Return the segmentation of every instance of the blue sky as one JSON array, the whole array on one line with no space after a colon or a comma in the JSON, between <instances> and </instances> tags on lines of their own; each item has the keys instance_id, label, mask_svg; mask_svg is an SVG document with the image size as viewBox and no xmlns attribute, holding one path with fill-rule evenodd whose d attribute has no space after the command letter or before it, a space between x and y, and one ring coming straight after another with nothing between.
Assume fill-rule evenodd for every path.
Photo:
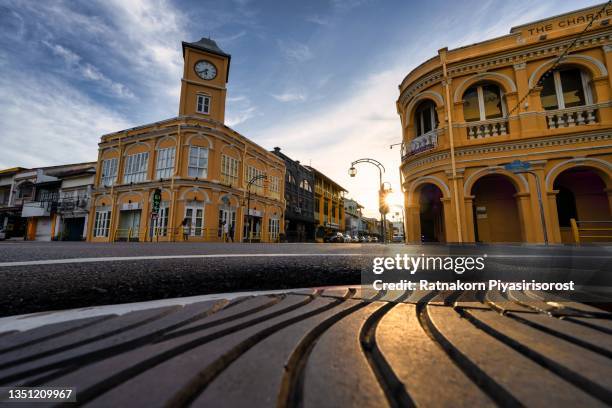
<instances>
[{"instance_id":1,"label":"blue sky","mask_svg":"<svg viewBox=\"0 0 612 408\"><path fill-rule=\"evenodd\" d=\"M508 33L512 26L599 3L595 1L425 1L343 0L307 1L224 0L216 1L108 0L93 1L0 1L0 168L16 166L29 167L95 160L101 134L176 116L182 71L181 41L196 41L204 35L215 39L223 50L232 54L226 123L268 149L279 145L286 154L326 173L350 191L350 195L365 204L368 215L377 213L376 169L363 166L354 180L346 172L352 160L368 156L382 161L388 169L385 176L399 192L399 149L389 150L389 144L401 141L400 121L395 108L399 83L410 70L444 47L454 48Z\"/></svg>"}]
</instances>

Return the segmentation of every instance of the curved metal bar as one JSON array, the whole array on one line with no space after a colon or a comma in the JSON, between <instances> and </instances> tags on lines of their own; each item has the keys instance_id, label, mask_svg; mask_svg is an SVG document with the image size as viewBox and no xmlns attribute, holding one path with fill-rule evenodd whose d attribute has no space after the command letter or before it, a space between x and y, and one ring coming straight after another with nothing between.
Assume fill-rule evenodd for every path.
<instances>
[{"instance_id":1,"label":"curved metal bar","mask_svg":"<svg viewBox=\"0 0 612 408\"><path fill-rule=\"evenodd\" d=\"M351 165L352 166L356 165L354 164L365 163L369 163L374 165L382 169L382 173L386 171L384 166L378 161L374 159L368 158L363 158L352 162Z\"/></svg>"}]
</instances>

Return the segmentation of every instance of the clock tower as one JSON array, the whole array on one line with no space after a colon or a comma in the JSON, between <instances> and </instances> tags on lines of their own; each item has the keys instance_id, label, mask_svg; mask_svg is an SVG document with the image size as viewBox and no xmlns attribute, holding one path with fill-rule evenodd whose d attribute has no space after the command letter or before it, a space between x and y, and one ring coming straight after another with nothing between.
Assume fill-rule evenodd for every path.
<instances>
[{"instance_id":1,"label":"clock tower","mask_svg":"<svg viewBox=\"0 0 612 408\"><path fill-rule=\"evenodd\" d=\"M182 80L179 110L179 115L189 115L212 119L223 123L225 114L226 86L228 79L231 56L220 49L214 40L203 38L194 43L182 42L184 65L184 71Z\"/></svg>"}]
</instances>

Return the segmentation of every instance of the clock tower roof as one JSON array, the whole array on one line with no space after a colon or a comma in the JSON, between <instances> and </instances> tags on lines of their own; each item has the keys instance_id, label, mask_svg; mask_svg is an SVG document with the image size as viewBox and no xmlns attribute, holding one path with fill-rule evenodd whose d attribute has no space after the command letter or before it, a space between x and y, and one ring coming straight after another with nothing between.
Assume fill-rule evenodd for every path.
<instances>
[{"instance_id":1,"label":"clock tower roof","mask_svg":"<svg viewBox=\"0 0 612 408\"><path fill-rule=\"evenodd\" d=\"M190 47L199 50L218 55L224 57L231 58L230 54L225 53L223 50L222 51L215 41L209 38L202 37L199 41L191 43L183 41L182 44L183 52L183 56L185 52L185 47Z\"/></svg>"}]
</instances>

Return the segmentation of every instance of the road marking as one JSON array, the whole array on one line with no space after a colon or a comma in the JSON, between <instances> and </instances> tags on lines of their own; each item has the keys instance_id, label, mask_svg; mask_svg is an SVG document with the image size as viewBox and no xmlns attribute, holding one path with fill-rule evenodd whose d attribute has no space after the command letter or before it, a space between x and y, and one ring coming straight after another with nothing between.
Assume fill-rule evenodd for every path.
<instances>
[{"instance_id":1,"label":"road marking","mask_svg":"<svg viewBox=\"0 0 612 408\"><path fill-rule=\"evenodd\" d=\"M188 255L140 256L118 257L100 257L78 258L25 261L4 262L0 263L0 267L29 266L40 265L63 264L85 263L106 262L136 261L145 260L187 259L212 258L234 258L257 257L272 257L276 258L289 257L323 257L327 256L336 257L346 257L367 256L364 254L340 254L336 253L324 254L290 254L282 253L278 254L206 254Z\"/></svg>"},{"instance_id":2,"label":"road marking","mask_svg":"<svg viewBox=\"0 0 612 408\"><path fill-rule=\"evenodd\" d=\"M161 255L139 256L111 257L96 257L55 259L24 261L1 262L0 267L33 266L40 265L92 263L134 261L151 260L186 259L227 258L252 258L256 257L263 258L309 257L389 257L393 258L397 255L404 255L399 253L395 254L384 253L376 254L336 253L295 254L279 253L260 253L254 254L203 254L181 255ZM575 258L604 259L612 258L612 255L555 255L501 254L427 254L426 257L472 257L483 256L488 259L493 258ZM422 254L409 254L409 256L416 257L422 256Z\"/></svg>"}]
</instances>

